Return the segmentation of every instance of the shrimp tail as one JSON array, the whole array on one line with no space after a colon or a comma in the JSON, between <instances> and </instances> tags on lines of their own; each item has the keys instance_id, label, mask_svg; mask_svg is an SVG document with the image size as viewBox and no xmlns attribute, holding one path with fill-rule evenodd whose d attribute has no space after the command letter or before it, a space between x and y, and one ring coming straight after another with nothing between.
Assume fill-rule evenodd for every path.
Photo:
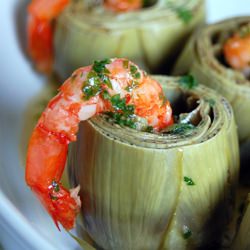
<instances>
[{"instance_id":1,"label":"shrimp tail","mask_svg":"<svg viewBox=\"0 0 250 250\"><path fill-rule=\"evenodd\" d=\"M59 230L58 221L65 229L69 230L74 228L76 216L79 211L80 205L78 199L71 194L67 189L63 187L60 181L64 169L68 147L68 140L63 136L49 132L40 124L35 128L31 137L28 149L28 154L26 168L26 181L41 202L52 217Z\"/></svg>"}]
</instances>

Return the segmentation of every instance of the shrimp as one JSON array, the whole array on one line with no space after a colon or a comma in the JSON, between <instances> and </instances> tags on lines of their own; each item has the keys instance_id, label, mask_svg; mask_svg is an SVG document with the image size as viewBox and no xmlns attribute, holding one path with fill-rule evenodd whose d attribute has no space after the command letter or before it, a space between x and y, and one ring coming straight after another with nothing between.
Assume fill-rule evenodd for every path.
<instances>
[{"instance_id":1,"label":"shrimp","mask_svg":"<svg viewBox=\"0 0 250 250\"><path fill-rule=\"evenodd\" d=\"M152 127L155 131L159 131L173 123L172 112L169 102L164 97L163 91L159 83L150 77L136 65L126 59L120 58L97 61L92 65L77 69L65 82L60 88L59 93L51 100L39 119L37 124L30 138L27 155L26 172L25 177L28 184L52 217L59 230L59 222L65 229L69 230L73 228L75 223L75 219L79 211L81 204L80 200L78 196L79 187L69 191L64 188L60 182L67 156L68 144L76 139L79 122L86 120L96 115L108 112L112 114L116 114L117 122L123 121L123 124L135 128L133 122L136 116L146 120L147 124Z\"/></svg>"},{"instance_id":2,"label":"shrimp","mask_svg":"<svg viewBox=\"0 0 250 250\"><path fill-rule=\"evenodd\" d=\"M143 4L142 0L119 0L121 1L113 0L104 0L104 5L106 8L116 12L124 12L136 10L142 8L142 4Z\"/></svg>"},{"instance_id":3,"label":"shrimp","mask_svg":"<svg viewBox=\"0 0 250 250\"><path fill-rule=\"evenodd\" d=\"M69 3L69 0L33 0L28 6L27 34L28 46L28 52L30 56L34 62L38 71L49 74L52 70L53 60L53 39L54 27L53 22Z\"/></svg>"},{"instance_id":4,"label":"shrimp","mask_svg":"<svg viewBox=\"0 0 250 250\"><path fill-rule=\"evenodd\" d=\"M243 35L238 33L233 35L232 37L228 39L224 45L223 49L225 58L228 64L233 68L237 70L243 70L249 67L250 65L250 31L247 32L249 33L243 34Z\"/></svg>"}]
</instances>

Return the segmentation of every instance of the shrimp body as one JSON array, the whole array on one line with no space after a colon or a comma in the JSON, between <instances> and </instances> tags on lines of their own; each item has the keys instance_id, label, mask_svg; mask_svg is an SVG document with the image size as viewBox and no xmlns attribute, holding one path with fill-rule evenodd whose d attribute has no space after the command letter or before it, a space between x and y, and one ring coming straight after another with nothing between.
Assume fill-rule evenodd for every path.
<instances>
[{"instance_id":1,"label":"shrimp body","mask_svg":"<svg viewBox=\"0 0 250 250\"><path fill-rule=\"evenodd\" d=\"M67 156L68 145L71 141L75 141L79 123L103 112L111 112L121 115L125 115L130 111L128 118L136 116L143 118L157 131L173 123L172 112L169 102L163 99L163 92L160 84L148 76L133 63L125 59L110 59L96 62L92 65L78 69L72 75L60 88L59 92L48 104L45 110L42 114L32 134L28 147L26 171L26 182L38 197L53 219L59 229L58 222L61 223L64 228L68 230L74 227L76 215L79 211L81 204L79 197L77 195L79 187L69 191L64 188L60 182L61 177L64 169Z\"/></svg>"},{"instance_id":2,"label":"shrimp body","mask_svg":"<svg viewBox=\"0 0 250 250\"><path fill-rule=\"evenodd\" d=\"M50 73L52 69L53 59L53 33L54 29L52 24L55 19L63 10L69 2L69 0L32 0L28 7L27 35L28 45L28 51L31 57L35 63L37 69L41 72L46 73Z\"/></svg>"},{"instance_id":3,"label":"shrimp body","mask_svg":"<svg viewBox=\"0 0 250 250\"><path fill-rule=\"evenodd\" d=\"M114 0L104 0L104 5L106 8L116 12L124 12L136 10L142 8L142 4L143 4L142 0L118 0L120 1Z\"/></svg>"},{"instance_id":4,"label":"shrimp body","mask_svg":"<svg viewBox=\"0 0 250 250\"><path fill-rule=\"evenodd\" d=\"M246 36L240 36L239 34L235 34L233 37L229 38L225 44L223 49L224 51L224 55L227 62L232 68L239 70L243 70L248 67L249 67L250 63L250 33Z\"/></svg>"}]
</instances>

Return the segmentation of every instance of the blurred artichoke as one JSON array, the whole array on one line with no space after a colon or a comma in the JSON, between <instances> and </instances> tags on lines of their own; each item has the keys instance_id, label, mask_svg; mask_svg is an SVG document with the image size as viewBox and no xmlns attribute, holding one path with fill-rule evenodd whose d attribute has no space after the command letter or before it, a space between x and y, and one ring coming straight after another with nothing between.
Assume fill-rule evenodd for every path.
<instances>
[{"instance_id":1,"label":"blurred artichoke","mask_svg":"<svg viewBox=\"0 0 250 250\"><path fill-rule=\"evenodd\" d=\"M105 115L96 117L86 122L81 123L77 142L71 145L68 161L70 179L73 186L81 184L82 215L85 230L98 246L104 249L117 249L122 250L137 249L196 249L200 247L214 247L220 244L223 231L231 217L231 212L234 205L234 194L238 176L239 164L238 139L233 114L230 106L225 99L217 95L213 91L195 84L187 84L189 77L175 78L156 76L154 78L161 83L167 97L171 102L177 123L158 134L137 131L129 128L110 123Z\"/></svg>"},{"instance_id":2,"label":"blurred artichoke","mask_svg":"<svg viewBox=\"0 0 250 250\"><path fill-rule=\"evenodd\" d=\"M183 46L185 41L195 27L204 22L205 15L204 4L204 0L162 0L148 1L145 7L137 11L122 13L115 13L106 9L101 5L95 5L96 1L92 1L93 5L89 4L91 1L72 1L58 19L55 28L54 46L55 50L55 63L54 68L61 78L66 78L76 68L90 64L95 60L106 58L119 57L124 57L128 58L136 63L141 67L148 71L157 72L164 68L170 69L171 65Z\"/></svg>"},{"instance_id":3,"label":"blurred artichoke","mask_svg":"<svg viewBox=\"0 0 250 250\"><path fill-rule=\"evenodd\" d=\"M250 81L244 74L231 68L226 64L223 52L223 46L226 40L236 32L240 30L240 28L250 22L250 17L241 17L237 18L234 18L210 25L197 32L190 40L179 59L174 69L174 74L178 75L190 72L202 83L212 88L225 97L231 104L233 108L238 129L239 138L241 143L250 139L250 116L248 115L250 111Z\"/></svg>"},{"instance_id":4,"label":"blurred artichoke","mask_svg":"<svg viewBox=\"0 0 250 250\"><path fill-rule=\"evenodd\" d=\"M250 223L249 225L250 217L250 204L249 206L250 198L250 194L248 194L248 196L245 202L245 206L243 215L242 216L239 229L232 246L232 250L246 250L250 249Z\"/></svg>"}]
</instances>

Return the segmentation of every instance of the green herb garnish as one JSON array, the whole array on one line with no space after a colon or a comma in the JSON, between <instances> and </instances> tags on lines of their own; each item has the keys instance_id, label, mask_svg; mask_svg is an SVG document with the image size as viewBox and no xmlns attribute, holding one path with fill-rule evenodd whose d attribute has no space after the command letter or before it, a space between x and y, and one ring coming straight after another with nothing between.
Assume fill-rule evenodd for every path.
<instances>
[{"instance_id":1,"label":"green herb garnish","mask_svg":"<svg viewBox=\"0 0 250 250\"><path fill-rule=\"evenodd\" d=\"M125 69L129 69L128 68L129 61L128 60L124 60L123 62L123 66Z\"/></svg>"},{"instance_id":2,"label":"green herb garnish","mask_svg":"<svg viewBox=\"0 0 250 250\"><path fill-rule=\"evenodd\" d=\"M126 105L126 101L125 98L122 98L121 100L120 94L115 94L117 95L113 95L111 98L111 103L113 107L117 110L121 110L125 109Z\"/></svg>"},{"instance_id":3,"label":"green herb garnish","mask_svg":"<svg viewBox=\"0 0 250 250\"><path fill-rule=\"evenodd\" d=\"M139 79L141 76L139 72L137 72L134 74L134 78Z\"/></svg>"},{"instance_id":4,"label":"green herb garnish","mask_svg":"<svg viewBox=\"0 0 250 250\"><path fill-rule=\"evenodd\" d=\"M88 100L92 97L98 95L102 90L102 83L100 78L97 74L96 72L91 71L88 73L87 80L83 83L83 87L82 90L84 94L84 98L87 100Z\"/></svg>"},{"instance_id":5,"label":"green herb garnish","mask_svg":"<svg viewBox=\"0 0 250 250\"><path fill-rule=\"evenodd\" d=\"M134 113L134 105L126 105L126 100L125 98L121 98L120 95L121 94L115 94L117 95L113 95L110 100L112 105L114 109L120 111L124 114L129 115L133 115Z\"/></svg>"},{"instance_id":6,"label":"green herb garnish","mask_svg":"<svg viewBox=\"0 0 250 250\"><path fill-rule=\"evenodd\" d=\"M142 76L141 75L139 71L138 73L138 68L136 66L132 65L130 65L130 72L133 78L138 79Z\"/></svg>"},{"instance_id":7,"label":"green herb garnish","mask_svg":"<svg viewBox=\"0 0 250 250\"><path fill-rule=\"evenodd\" d=\"M119 124L121 126L126 126L131 128L136 129L136 126L133 116L129 116L121 113L113 112L107 112L106 114L115 122L113 123Z\"/></svg>"},{"instance_id":8,"label":"green herb garnish","mask_svg":"<svg viewBox=\"0 0 250 250\"><path fill-rule=\"evenodd\" d=\"M58 197L54 196L51 194L48 195L50 196L51 200L55 200L53 201L58 200Z\"/></svg>"},{"instance_id":9,"label":"green herb garnish","mask_svg":"<svg viewBox=\"0 0 250 250\"><path fill-rule=\"evenodd\" d=\"M60 187L58 183L54 180L52 182L52 186L55 192L59 192L60 191Z\"/></svg>"},{"instance_id":10,"label":"green herb garnish","mask_svg":"<svg viewBox=\"0 0 250 250\"><path fill-rule=\"evenodd\" d=\"M111 96L109 94L107 90L103 90L103 92L101 94L103 99L106 100L110 100Z\"/></svg>"},{"instance_id":11,"label":"green herb garnish","mask_svg":"<svg viewBox=\"0 0 250 250\"><path fill-rule=\"evenodd\" d=\"M191 130L195 129L195 126L191 125L193 124L185 123L178 123L180 124L175 124L171 126L169 131L167 132L170 132L174 134L182 134L180 135L186 134L186 133L191 131Z\"/></svg>"},{"instance_id":12,"label":"green herb garnish","mask_svg":"<svg viewBox=\"0 0 250 250\"><path fill-rule=\"evenodd\" d=\"M110 89L112 89L112 85L109 77L110 71L106 68L106 64L109 64L112 60L107 59L99 61L95 61L92 67L92 70L88 73L87 78L83 83L82 91L83 91L85 100L89 100L92 97L100 94L104 100L109 100L114 110L105 114L112 118L114 122L120 125L124 125L132 128L136 128L136 116L134 113L134 109L135 109L134 105L126 105L126 98L121 98L120 94L118 94L111 96L104 85L105 85ZM126 68L129 68L131 74L134 79L138 79L142 76L135 65L129 65L129 60L124 60L122 65ZM130 92L134 87L138 86L138 82L132 79L130 83L127 87L126 90Z\"/></svg>"},{"instance_id":13,"label":"green herb garnish","mask_svg":"<svg viewBox=\"0 0 250 250\"><path fill-rule=\"evenodd\" d=\"M104 83L111 89L112 89L112 85L110 79L107 75L103 75L99 76Z\"/></svg>"},{"instance_id":14,"label":"green herb garnish","mask_svg":"<svg viewBox=\"0 0 250 250\"><path fill-rule=\"evenodd\" d=\"M191 11L187 9L186 9L183 7L178 7L174 8L174 9L180 19L185 23L189 23L193 17L193 15Z\"/></svg>"},{"instance_id":15,"label":"green herb garnish","mask_svg":"<svg viewBox=\"0 0 250 250\"><path fill-rule=\"evenodd\" d=\"M131 74L135 74L137 71L137 67L133 65L130 65L130 70Z\"/></svg>"},{"instance_id":16,"label":"green herb garnish","mask_svg":"<svg viewBox=\"0 0 250 250\"><path fill-rule=\"evenodd\" d=\"M136 81L131 81L131 82L125 89L126 91L131 92L134 88L138 86L140 84Z\"/></svg>"},{"instance_id":17,"label":"green herb garnish","mask_svg":"<svg viewBox=\"0 0 250 250\"><path fill-rule=\"evenodd\" d=\"M154 129L153 128L152 126L147 126L145 130L143 131L145 132L152 133Z\"/></svg>"},{"instance_id":18,"label":"green herb garnish","mask_svg":"<svg viewBox=\"0 0 250 250\"><path fill-rule=\"evenodd\" d=\"M106 67L106 64L110 63L112 61L109 59L99 61L95 61L92 67L92 70L88 73L87 77L88 78L84 81L82 90L84 94L84 100L88 100L92 97L97 95L101 93L103 89L103 84L107 85L110 89L112 89L112 85L108 75L110 73Z\"/></svg>"},{"instance_id":19,"label":"green herb garnish","mask_svg":"<svg viewBox=\"0 0 250 250\"><path fill-rule=\"evenodd\" d=\"M215 100L210 98L211 99L205 99L206 103L207 101L212 108L215 104Z\"/></svg>"},{"instance_id":20,"label":"green herb garnish","mask_svg":"<svg viewBox=\"0 0 250 250\"><path fill-rule=\"evenodd\" d=\"M184 176L184 180L188 186L192 186L195 185L194 181L190 178L186 176Z\"/></svg>"},{"instance_id":21,"label":"green herb garnish","mask_svg":"<svg viewBox=\"0 0 250 250\"><path fill-rule=\"evenodd\" d=\"M192 236L192 232L185 224L183 227L183 235L184 239L187 239L191 237Z\"/></svg>"},{"instance_id":22,"label":"green herb garnish","mask_svg":"<svg viewBox=\"0 0 250 250\"><path fill-rule=\"evenodd\" d=\"M191 75L186 75L181 77L180 77L178 81L179 84L183 87L187 89L192 89L196 87L197 85L198 87L198 83L195 78Z\"/></svg>"},{"instance_id":23,"label":"green herb garnish","mask_svg":"<svg viewBox=\"0 0 250 250\"><path fill-rule=\"evenodd\" d=\"M108 93L103 92L105 98L110 100L111 104L114 109L114 111L112 112L106 112L107 115L112 118L115 123L121 125L127 126L131 128L136 128L134 110L134 105L127 105L126 103L126 99L120 97L120 94L117 94L110 97L108 94Z\"/></svg>"},{"instance_id":24,"label":"green herb garnish","mask_svg":"<svg viewBox=\"0 0 250 250\"><path fill-rule=\"evenodd\" d=\"M105 60L98 61L94 61L93 68L94 71L98 73L109 73L109 72L106 67L106 63L107 64L111 63L111 60L109 59L103 59Z\"/></svg>"},{"instance_id":25,"label":"green herb garnish","mask_svg":"<svg viewBox=\"0 0 250 250\"><path fill-rule=\"evenodd\" d=\"M186 24L190 22L193 17L193 15L191 11L187 9L183 6L177 6L177 5L173 3L169 3L167 4L168 8L172 9L182 21Z\"/></svg>"}]
</instances>

